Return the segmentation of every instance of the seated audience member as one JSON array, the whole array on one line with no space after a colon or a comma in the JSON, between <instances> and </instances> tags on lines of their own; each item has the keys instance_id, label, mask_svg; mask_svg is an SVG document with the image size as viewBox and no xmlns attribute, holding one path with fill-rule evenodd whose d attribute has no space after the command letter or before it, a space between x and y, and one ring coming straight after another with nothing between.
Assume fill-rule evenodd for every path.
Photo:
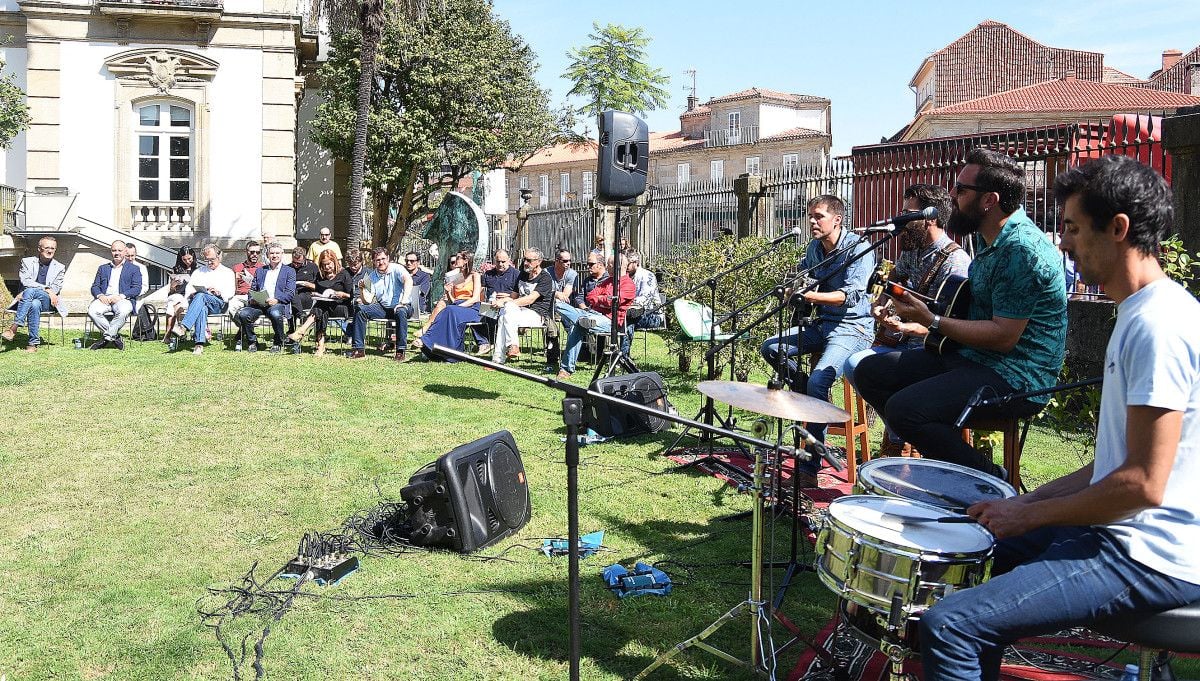
<instances>
[{"instance_id":1,"label":"seated audience member","mask_svg":"<svg viewBox=\"0 0 1200 681\"><path fill-rule=\"evenodd\" d=\"M588 331L601 334L609 332L611 328L611 300L613 293L612 261L610 257L607 261L610 276L603 278L587 295L587 309L581 311L568 334L557 378L565 380L574 373L581 346ZM632 279L625 274L619 278L617 327L624 327L626 312L633 303L636 288ZM598 255L589 254L588 260L590 273L602 269Z\"/></svg>"},{"instance_id":2,"label":"seated audience member","mask_svg":"<svg viewBox=\"0 0 1200 681\"><path fill-rule=\"evenodd\" d=\"M342 260L342 253L339 245L335 242L331 240L331 232L329 228L321 228L319 232L319 238L311 244L307 252L307 260L313 263L317 263L321 253L327 250L332 251L339 262Z\"/></svg>"},{"instance_id":3,"label":"seated audience member","mask_svg":"<svg viewBox=\"0 0 1200 681\"><path fill-rule=\"evenodd\" d=\"M1128 156L1107 156L1057 175L1054 191L1062 212L1062 247L1073 259L1084 283L1101 286L1117 305L1116 324L1108 340L1094 459L1079 469L1018 497L979 502L965 511L996 538L991 579L980 585L945 595L921 616L919 634L924 678L928 681L973 681L998 678L1004 647L1022 639L1106 621L1131 621L1200 601L1200 460L1200 304L1187 290L1166 276L1158 260L1159 244L1173 232L1173 198L1163 177ZM1186 626L1187 617L1178 617L1176 626Z\"/></svg>"},{"instance_id":4,"label":"seated audience member","mask_svg":"<svg viewBox=\"0 0 1200 681\"><path fill-rule=\"evenodd\" d=\"M103 264L97 271L91 290L94 299L88 309L88 315L103 337L91 345L89 349L96 350L112 346L123 351L124 345L120 335L120 330L132 312L133 304L141 289L141 274L138 268L126 262L126 243L118 239L111 244L112 262ZM111 314L111 321L105 316Z\"/></svg>"},{"instance_id":5,"label":"seated audience member","mask_svg":"<svg viewBox=\"0 0 1200 681\"><path fill-rule=\"evenodd\" d=\"M484 328L482 332L475 332L479 348L477 355L490 356L496 333L496 323L501 305L494 305L497 294L511 294L515 292L519 269L512 266L511 257L505 249L497 249L494 254L491 267L482 272L481 279L484 288L482 298L485 302L481 305L480 312Z\"/></svg>"},{"instance_id":6,"label":"seated audience member","mask_svg":"<svg viewBox=\"0 0 1200 681\"><path fill-rule=\"evenodd\" d=\"M440 345L461 351L464 346L465 325L479 321L479 309L483 290L479 273L474 271L473 253L462 251L457 254L457 270L462 278L461 283L449 287L447 293L449 302L416 342L426 357L436 358L429 349L434 345Z\"/></svg>"},{"instance_id":7,"label":"seated audience member","mask_svg":"<svg viewBox=\"0 0 1200 681\"><path fill-rule=\"evenodd\" d=\"M317 265L320 272L312 307L302 324L289 338L294 342L300 342L311 327L315 326L317 346L313 355L320 356L325 354L326 329L330 318L348 318L351 314L351 300L353 296L354 286L351 272L347 269L343 269L332 251L326 250L319 255ZM356 255L361 270L361 256L357 251Z\"/></svg>"},{"instance_id":8,"label":"seated audience member","mask_svg":"<svg viewBox=\"0 0 1200 681\"><path fill-rule=\"evenodd\" d=\"M636 291L633 307L643 311L633 323L636 328L642 329L663 327L665 321L661 309L657 309L661 303L661 299L657 279L653 272L640 266L641 261L640 254L636 251L630 250L625 252L626 264L626 272L635 283Z\"/></svg>"},{"instance_id":9,"label":"seated audience member","mask_svg":"<svg viewBox=\"0 0 1200 681\"><path fill-rule=\"evenodd\" d=\"M303 317L312 305L312 295L316 289L316 282L319 278L319 274L316 264L307 260L305 248L297 246L292 251L292 260L288 266L294 270L296 283L296 294L292 300L292 313L289 317L289 329L294 331L294 319Z\"/></svg>"},{"instance_id":10,"label":"seated audience member","mask_svg":"<svg viewBox=\"0 0 1200 681\"><path fill-rule=\"evenodd\" d=\"M469 300L477 301L482 295L481 275L474 271L474 259L472 253L461 251L450 256L446 273L444 277L444 293L427 320L418 333L418 338L413 341L415 347L420 348L423 343L422 338L445 310ZM478 321L476 313L476 318L463 324Z\"/></svg>"},{"instance_id":11,"label":"seated audience member","mask_svg":"<svg viewBox=\"0 0 1200 681\"><path fill-rule=\"evenodd\" d=\"M261 266L262 245L258 242L251 241L246 244L244 261L234 265L232 271L235 277L235 295L229 299L227 304L229 316L234 317L241 308L246 305L248 294L252 286L258 270Z\"/></svg>"},{"instance_id":12,"label":"seated audience member","mask_svg":"<svg viewBox=\"0 0 1200 681\"><path fill-rule=\"evenodd\" d=\"M432 282L431 275L420 266L419 255L413 250L404 255L404 266L412 278L414 286L420 295L420 299L416 307L423 313L429 313L431 309L431 297Z\"/></svg>"},{"instance_id":13,"label":"seated audience member","mask_svg":"<svg viewBox=\"0 0 1200 681\"><path fill-rule=\"evenodd\" d=\"M407 322L411 314L412 278L404 268L392 264L387 249L380 246L372 251L374 268L368 271L361 284L359 294L362 304L355 316L352 332L352 348L348 355L352 359L365 358L365 335L370 319L392 319L396 321L397 336L394 359L406 362Z\"/></svg>"},{"instance_id":14,"label":"seated audience member","mask_svg":"<svg viewBox=\"0 0 1200 681\"><path fill-rule=\"evenodd\" d=\"M570 305L578 288L578 272L572 268L572 254L567 249L561 249L556 252L554 265L550 270L554 285L554 291L555 307L557 308L560 303Z\"/></svg>"},{"instance_id":15,"label":"seated audience member","mask_svg":"<svg viewBox=\"0 0 1200 681\"><path fill-rule=\"evenodd\" d=\"M136 314L138 303L141 297L145 296L149 289L149 275L147 267L137 260L137 249L135 244L127 243L126 250L126 262L138 268L141 276L142 284L138 296L134 301L134 311Z\"/></svg>"},{"instance_id":16,"label":"seated audience member","mask_svg":"<svg viewBox=\"0 0 1200 681\"><path fill-rule=\"evenodd\" d=\"M492 362L503 363L506 358L514 359L519 357L519 328L524 327L543 327L543 318L550 316L554 290L552 277L542 266L544 253L538 248L529 248L524 251L523 270L518 277L515 293L497 293L493 302L499 305L498 329L496 342L493 347Z\"/></svg>"},{"instance_id":17,"label":"seated audience member","mask_svg":"<svg viewBox=\"0 0 1200 681\"><path fill-rule=\"evenodd\" d=\"M295 269L283 265L283 246L276 242L267 246L267 264L259 268L247 304L236 315L235 320L241 331L241 335L245 342L245 349L249 352L257 352L257 337L255 331L255 323L265 313L269 318L273 332L272 353L278 353L281 349L284 332L284 321L291 312L291 300L295 293ZM256 294L260 297L265 294L266 299L262 301L256 300Z\"/></svg>"},{"instance_id":18,"label":"seated audience member","mask_svg":"<svg viewBox=\"0 0 1200 681\"><path fill-rule=\"evenodd\" d=\"M22 289L14 299L16 309L14 321L1 335L6 342L13 342L18 326L26 326L28 330L26 351L35 352L41 343L40 332L40 317L43 312L57 307L66 271L65 266L55 258L57 243L55 237L45 236L38 241L38 255L22 258L19 274Z\"/></svg>"},{"instance_id":19,"label":"seated audience member","mask_svg":"<svg viewBox=\"0 0 1200 681\"><path fill-rule=\"evenodd\" d=\"M171 337L169 330L181 321L187 307L187 287L190 276L198 266L195 250L190 246L181 246L177 252L176 262L171 272L168 285L168 294L165 305L166 323L165 327L169 331L165 335L164 342L168 341Z\"/></svg>"},{"instance_id":20,"label":"seated audience member","mask_svg":"<svg viewBox=\"0 0 1200 681\"><path fill-rule=\"evenodd\" d=\"M232 270L221 263L221 249L214 244L209 243L201 249L201 264L192 274L187 285L188 297L188 307L182 321L170 330L175 337L170 339L168 343L171 350L177 349L178 339L191 334L194 341L193 354L201 355L205 345L209 343L211 335L207 325L207 316L227 311L227 301L233 297L235 289L235 278Z\"/></svg>"}]
</instances>

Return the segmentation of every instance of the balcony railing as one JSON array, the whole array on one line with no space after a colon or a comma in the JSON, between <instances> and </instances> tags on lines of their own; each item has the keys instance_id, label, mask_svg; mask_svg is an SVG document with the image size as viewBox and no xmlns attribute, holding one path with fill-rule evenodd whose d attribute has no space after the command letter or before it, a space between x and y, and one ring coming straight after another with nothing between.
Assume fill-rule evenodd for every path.
<instances>
[{"instance_id":1,"label":"balcony railing","mask_svg":"<svg viewBox=\"0 0 1200 681\"><path fill-rule=\"evenodd\" d=\"M223 10L223 0L95 0L95 5L100 13L121 18L150 15L190 18L199 21L209 21L221 15Z\"/></svg>"},{"instance_id":2,"label":"balcony railing","mask_svg":"<svg viewBox=\"0 0 1200 681\"><path fill-rule=\"evenodd\" d=\"M757 125L752 125L731 129L727 128L705 131L705 147L717 147L756 143L759 138L759 129Z\"/></svg>"},{"instance_id":3,"label":"balcony railing","mask_svg":"<svg viewBox=\"0 0 1200 681\"><path fill-rule=\"evenodd\" d=\"M131 203L131 231L145 231L187 233L196 230L194 204L190 202L158 202L136 201Z\"/></svg>"}]
</instances>

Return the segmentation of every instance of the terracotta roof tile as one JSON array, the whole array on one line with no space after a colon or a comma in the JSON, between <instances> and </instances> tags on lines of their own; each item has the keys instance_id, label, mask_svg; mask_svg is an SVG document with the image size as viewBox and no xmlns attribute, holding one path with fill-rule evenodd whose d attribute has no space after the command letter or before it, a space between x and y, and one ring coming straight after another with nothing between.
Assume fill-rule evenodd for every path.
<instances>
[{"instance_id":1,"label":"terracotta roof tile","mask_svg":"<svg viewBox=\"0 0 1200 681\"><path fill-rule=\"evenodd\" d=\"M598 144L594 139L578 143L565 143L552 146L538 152L524 164L525 168L536 166L557 164L577 161L596 160L598 152Z\"/></svg>"},{"instance_id":2,"label":"terracotta roof tile","mask_svg":"<svg viewBox=\"0 0 1200 681\"><path fill-rule=\"evenodd\" d=\"M706 116L711 113L711 109L705 105L700 105L690 111L686 111L681 114L680 118L699 116Z\"/></svg>"},{"instance_id":3,"label":"terracotta roof tile","mask_svg":"<svg viewBox=\"0 0 1200 681\"><path fill-rule=\"evenodd\" d=\"M1200 104L1200 97L1127 85L1081 80L1069 77L1044 82L929 110L921 115L926 116L1022 112L1124 110L1175 108Z\"/></svg>"},{"instance_id":4,"label":"terracotta roof tile","mask_svg":"<svg viewBox=\"0 0 1200 681\"><path fill-rule=\"evenodd\" d=\"M1191 63L1200 62L1200 46L1197 46L1182 56L1180 60L1168 69L1157 72L1148 79L1150 86L1157 89L1179 92L1184 92L1187 88L1187 74Z\"/></svg>"},{"instance_id":5,"label":"terracotta roof tile","mask_svg":"<svg viewBox=\"0 0 1200 681\"><path fill-rule=\"evenodd\" d=\"M649 136L650 150L651 154L658 152L678 151L684 149L704 147L704 139L689 139L683 136L681 132L675 132L667 133L651 132Z\"/></svg>"},{"instance_id":6,"label":"terracotta roof tile","mask_svg":"<svg viewBox=\"0 0 1200 681\"><path fill-rule=\"evenodd\" d=\"M786 93L762 88L752 87L748 89L710 99L706 104L707 105L745 99L758 98L768 99L792 104L811 103L826 103L830 101L826 98L810 95L791 93Z\"/></svg>"},{"instance_id":7,"label":"terracotta roof tile","mask_svg":"<svg viewBox=\"0 0 1200 681\"><path fill-rule=\"evenodd\" d=\"M1112 67L1104 65L1103 69L1102 82L1109 83L1114 83L1131 85L1136 84L1144 84L1148 82Z\"/></svg>"},{"instance_id":8,"label":"terracotta roof tile","mask_svg":"<svg viewBox=\"0 0 1200 681\"><path fill-rule=\"evenodd\" d=\"M799 139L828 137L827 133L811 129L801 127L797 127L776 133L772 135L760 138L759 142L774 141L778 141L792 139Z\"/></svg>"}]
</instances>

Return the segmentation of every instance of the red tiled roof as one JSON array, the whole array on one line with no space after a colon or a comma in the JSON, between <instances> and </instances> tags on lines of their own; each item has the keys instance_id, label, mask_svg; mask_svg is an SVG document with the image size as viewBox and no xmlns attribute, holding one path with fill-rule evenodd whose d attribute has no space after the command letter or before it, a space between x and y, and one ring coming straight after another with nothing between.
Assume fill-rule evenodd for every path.
<instances>
[{"instance_id":1,"label":"red tiled roof","mask_svg":"<svg viewBox=\"0 0 1200 681\"><path fill-rule=\"evenodd\" d=\"M598 152L598 143L592 139L584 142L558 144L535 153L523 166L526 167L564 163L575 161L596 160Z\"/></svg>"},{"instance_id":2,"label":"red tiled roof","mask_svg":"<svg viewBox=\"0 0 1200 681\"><path fill-rule=\"evenodd\" d=\"M1129 84L1144 84L1148 82L1112 67L1108 66L1103 66L1102 82L1108 83Z\"/></svg>"},{"instance_id":3,"label":"red tiled roof","mask_svg":"<svg viewBox=\"0 0 1200 681\"><path fill-rule=\"evenodd\" d=\"M759 142L775 141L779 141L791 139L800 139L828 137L827 133L811 129L801 127L797 127L776 133L772 135L760 138Z\"/></svg>"},{"instance_id":4,"label":"red tiled roof","mask_svg":"<svg viewBox=\"0 0 1200 681\"><path fill-rule=\"evenodd\" d=\"M1172 92L1117 84L1066 78L1048 81L925 111L921 116L1001 113L1029 111L1089 111L1106 110L1169 109L1200 104L1200 97Z\"/></svg>"},{"instance_id":5,"label":"red tiled roof","mask_svg":"<svg viewBox=\"0 0 1200 681\"><path fill-rule=\"evenodd\" d=\"M705 105L700 105L690 111L686 111L681 114L679 118L698 116L705 116L711 113L711 109Z\"/></svg>"},{"instance_id":6,"label":"red tiled roof","mask_svg":"<svg viewBox=\"0 0 1200 681\"><path fill-rule=\"evenodd\" d=\"M689 139L683 136L681 132L675 132L667 133L651 132L649 136L650 150L651 154L658 152L663 152L674 151L696 147L703 147L704 143L704 139Z\"/></svg>"},{"instance_id":7,"label":"red tiled roof","mask_svg":"<svg viewBox=\"0 0 1200 681\"><path fill-rule=\"evenodd\" d=\"M755 98L769 99L790 104L815 103L826 103L830 101L826 98L816 96L793 93L786 93L762 88L752 87L748 89L710 99L705 105Z\"/></svg>"},{"instance_id":8,"label":"red tiled roof","mask_svg":"<svg viewBox=\"0 0 1200 681\"><path fill-rule=\"evenodd\" d=\"M1191 63L1200 62L1200 45L1185 54L1170 68L1152 74L1148 80L1151 87L1176 92L1183 92L1187 87L1186 83L1187 73Z\"/></svg>"}]
</instances>

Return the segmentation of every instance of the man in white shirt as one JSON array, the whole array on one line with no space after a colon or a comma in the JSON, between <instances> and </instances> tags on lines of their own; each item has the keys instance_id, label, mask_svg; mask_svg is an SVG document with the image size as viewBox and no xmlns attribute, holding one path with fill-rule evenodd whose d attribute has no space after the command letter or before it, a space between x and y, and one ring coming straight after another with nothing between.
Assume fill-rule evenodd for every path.
<instances>
[{"instance_id":1,"label":"man in white shirt","mask_svg":"<svg viewBox=\"0 0 1200 681\"><path fill-rule=\"evenodd\" d=\"M923 615L919 625L925 681L997 679L1003 647L1018 639L1103 620L1165 611L1200 600L1200 435L1200 302L1165 275L1157 259L1159 243L1172 232L1173 202L1167 183L1154 171L1126 156L1108 156L1057 176L1055 188L1064 224L1061 248L1074 259L1083 282L1100 285L1117 304L1117 322L1107 346L1095 462L1016 498L978 503L966 511L997 538L991 581L946 596Z\"/></svg>"},{"instance_id":2,"label":"man in white shirt","mask_svg":"<svg viewBox=\"0 0 1200 681\"><path fill-rule=\"evenodd\" d=\"M214 244L206 244L201 251L201 265L192 274L188 282L187 293L189 297L188 307L183 319L172 331L178 337L185 337L190 333L194 340L193 354L202 354L204 346L211 340L207 327L207 316L225 311L229 299L235 294L235 283L233 271L221 263L221 249ZM170 350L177 349L177 338L169 339Z\"/></svg>"},{"instance_id":3,"label":"man in white shirt","mask_svg":"<svg viewBox=\"0 0 1200 681\"><path fill-rule=\"evenodd\" d=\"M88 348L94 350L113 347L123 351L124 345L119 332L134 309L131 302L136 299L142 287L141 274L137 267L126 265L126 243L119 239L111 244L110 249L112 261L99 267L91 289L94 299L88 309L88 314L94 324L103 334L101 339Z\"/></svg>"},{"instance_id":4,"label":"man in white shirt","mask_svg":"<svg viewBox=\"0 0 1200 681\"><path fill-rule=\"evenodd\" d=\"M254 283L248 297L248 304L239 310L234 319L240 330L247 352L257 352L256 322L265 312L273 329L273 341L270 351L276 353L281 352L284 334L284 321L290 313L292 300L295 293L295 268L283 266L283 246L276 241L267 246L267 264L256 271Z\"/></svg>"}]
</instances>

